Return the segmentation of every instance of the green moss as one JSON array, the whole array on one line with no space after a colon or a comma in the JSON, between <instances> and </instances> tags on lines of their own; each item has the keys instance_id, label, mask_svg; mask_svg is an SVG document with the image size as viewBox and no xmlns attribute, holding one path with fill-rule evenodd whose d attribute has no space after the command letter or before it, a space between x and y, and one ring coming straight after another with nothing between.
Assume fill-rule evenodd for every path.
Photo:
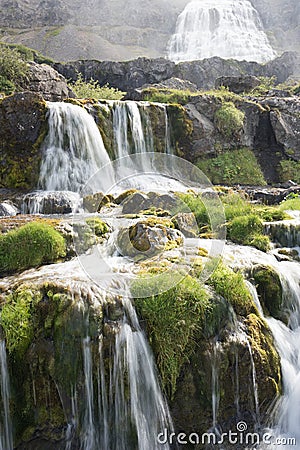
<instances>
[{"instance_id":1,"label":"green moss","mask_svg":"<svg viewBox=\"0 0 300 450\"><path fill-rule=\"evenodd\" d=\"M216 293L220 295L228 301L232 306L236 314L246 316L253 312L257 312L250 293L240 272L235 272L230 269L221 263L213 273L209 280L209 284L215 289Z\"/></svg>"},{"instance_id":2,"label":"green moss","mask_svg":"<svg viewBox=\"0 0 300 450\"><path fill-rule=\"evenodd\" d=\"M178 156L182 156L184 153L184 149L190 146L191 138L193 130L193 122L189 119L186 111L184 107L180 105L176 104L170 104L167 108L169 122L170 126L171 138L171 146L175 149Z\"/></svg>"},{"instance_id":3,"label":"green moss","mask_svg":"<svg viewBox=\"0 0 300 450\"><path fill-rule=\"evenodd\" d=\"M142 94L144 100L152 102L167 103L185 105L190 101L191 96L197 95L188 90L171 89L161 88L157 88L149 87L151 88L143 89Z\"/></svg>"},{"instance_id":4,"label":"green moss","mask_svg":"<svg viewBox=\"0 0 300 450\"><path fill-rule=\"evenodd\" d=\"M218 157L198 161L197 165L205 174L213 184L224 184L261 185L267 185L261 169L253 152L247 148L242 149L228 151L217 156Z\"/></svg>"},{"instance_id":5,"label":"green moss","mask_svg":"<svg viewBox=\"0 0 300 450\"><path fill-rule=\"evenodd\" d=\"M91 217L86 219L86 223L92 228L94 232L97 237L101 237L106 234L109 230L109 227L106 222L105 222L98 217Z\"/></svg>"},{"instance_id":6,"label":"green moss","mask_svg":"<svg viewBox=\"0 0 300 450\"><path fill-rule=\"evenodd\" d=\"M236 107L233 102L226 102L216 111L214 120L219 131L227 138L232 138L238 135L241 130L242 131L245 114Z\"/></svg>"},{"instance_id":7,"label":"green moss","mask_svg":"<svg viewBox=\"0 0 300 450\"><path fill-rule=\"evenodd\" d=\"M278 274L272 267L268 266L258 266L253 269L253 277L255 282L257 286L257 291L266 314L270 315L276 318L281 318L282 314L281 314L283 298L282 295L282 288L280 278Z\"/></svg>"},{"instance_id":8,"label":"green moss","mask_svg":"<svg viewBox=\"0 0 300 450\"><path fill-rule=\"evenodd\" d=\"M261 219L255 214L249 214L249 215L234 217L227 225L227 230L229 239L236 243L246 245L250 245L255 247L263 251L268 251L270 248L270 242L269 237L263 235L263 223Z\"/></svg>"},{"instance_id":9,"label":"green moss","mask_svg":"<svg viewBox=\"0 0 300 450\"><path fill-rule=\"evenodd\" d=\"M31 325L31 312L32 304L40 301L41 297L37 292L34 292L28 288L22 287L12 294L8 296L6 302L1 311L0 322L5 334L7 348L10 354L11 353L15 352L20 358L27 349L34 335L34 331Z\"/></svg>"},{"instance_id":10,"label":"green moss","mask_svg":"<svg viewBox=\"0 0 300 450\"><path fill-rule=\"evenodd\" d=\"M209 296L205 288L194 278L187 276L173 288L166 292L146 298L139 298L134 301L138 312L141 318L146 321L148 336L156 358L163 385L172 396L176 389L176 382L183 364L187 362L195 347L195 336L201 329L207 308L209 308ZM150 279L145 280L141 279L140 284L143 285L143 289L147 290L146 283L152 289L152 284L157 283L156 276L153 281ZM170 276L173 278L176 274L163 276L166 277Z\"/></svg>"},{"instance_id":11,"label":"green moss","mask_svg":"<svg viewBox=\"0 0 300 450\"><path fill-rule=\"evenodd\" d=\"M4 235L0 236L0 273L4 273L26 269L30 267L35 267L45 263L53 262L65 256L65 242L63 237L53 228L46 224L32 222L17 229L9 232Z\"/></svg>"}]
</instances>

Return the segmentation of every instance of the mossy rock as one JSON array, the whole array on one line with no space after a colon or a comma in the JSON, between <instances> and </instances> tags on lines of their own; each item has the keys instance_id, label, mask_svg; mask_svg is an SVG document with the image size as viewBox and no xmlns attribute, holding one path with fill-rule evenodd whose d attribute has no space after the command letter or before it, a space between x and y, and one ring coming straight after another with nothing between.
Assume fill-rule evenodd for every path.
<instances>
[{"instance_id":1,"label":"mossy rock","mask_svg":"<svg viewBox=\"0 0 300 450\"><path fill-rule=\"evenodd\" d=\"M36 222L31 222L15 230L10 231L4 235L0 236L0 274L8 273L18 271L48 263L54 262L66 256L66 244L64 239L61 234L48 224Z\"/></svg>"},{"instance_id":2,"label":"mossy rock","mask_svg":"<svg viewBox=\"0 0 300 450\"><path fill-rule=\"evenodd\" d=\"M276 271L270 266L266 266L258 265L253 268L253 276L255 283L257 286L257 291L265 313L266 314L278 319L282 319L283 314L282 310L283 302L283 292L280 277Z\"/></svg>"},{"instance_id":3,"label":"mossy rock","mask_svg":"<svg viewBox=\"0 0 300 450\"><path fill-rule=\"evenodd\" d=\"M45 101L37 94L30 92L16 94L3 99L0 104L0 145L2 149L0 159L0 187L25 190L32 190L37 187L41 157L41 145L47 132L47 124L46 117L47 107Z\"/></svg>"}]
</instances>

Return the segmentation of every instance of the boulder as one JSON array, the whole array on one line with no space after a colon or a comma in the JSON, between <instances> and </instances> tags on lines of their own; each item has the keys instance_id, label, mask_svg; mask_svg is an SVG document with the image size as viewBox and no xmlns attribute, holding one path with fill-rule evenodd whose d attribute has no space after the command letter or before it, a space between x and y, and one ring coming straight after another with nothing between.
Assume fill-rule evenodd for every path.
<instances>
[{"instance_id":1,"label":"boulder","mask_svg":"<svg viewBox=\"0 0 300 450\"><path fill-rule=\"evenodd\" d=\"M229 90L238 94L251 91L262 83L257 77L249 75L241 75L239 76L222 76L216 79L215 86L217 89L223 86L229 89Z\"/></svg>"},{"instance_id":2,"label":"boulder","mask_svg":"<svg viewBox=\"0 0 300 450\"><path fill-rule=\"evenodd\" d=\"M178 230L171 228L173 226L170 220L166 219L148 219L150 220L140 221L128 228L121 229L117 238L117 244L118 250L121 255L130 257L136 261L147 259L164 251L178 246L183 243L183 234Z\"/></svg>"},{"instance_id":3,"label":"boulder","mask_svg":"<svg viewBox=\"0 0 300 450\"><path fill-rule=\"evenodd\" d=\"M61 101L69 97L76 97L72 90L68 87L66 79L54 69L50 66L46 64L39 64L33 61L29 63L29 72L28 77L26 81L23 85L23 89L26 90L38 93L47 101Z\"/></svg>"},{"instance_id":4,"label":"boulder","mask_svg":"<svg viewBox=\"0 0 300 450\"><path fill-rule=\"evenodd\" d=\"M8 200L1 203L0 204L0 216L2 217L9 216L13 216L17 215L20 211L19 210L11 201Z\"/></svg>"},{"instance_id":5,"label":"boulder","mask_svg":"<svg viewBox=\"0 0 300 450\"><path fill-rule=\"evenodd\" d=\"M58 214L70 214L76 210L80 204L80 195L74 192L62 191L38 191L36 192L28 193L20 199L21 207L23 214L43 214L47 215Z\"/></svg>"},{"instance_id":6,"label":"boulder","mask_svg":"<svg viewBox=\"0 0 300 450\"><path fill-rule=\"evenodd\" d=\"M36 188L38 180L41 154L40 147L41 142L47 131L47 123L45 119L47 108L46 104L41 95L31 92L21 92L4 98L0 103L0 145L1 149L0 160L0 187L12 189L16 188L20 189L29 190Z\"/></svg>"}]
</instances>

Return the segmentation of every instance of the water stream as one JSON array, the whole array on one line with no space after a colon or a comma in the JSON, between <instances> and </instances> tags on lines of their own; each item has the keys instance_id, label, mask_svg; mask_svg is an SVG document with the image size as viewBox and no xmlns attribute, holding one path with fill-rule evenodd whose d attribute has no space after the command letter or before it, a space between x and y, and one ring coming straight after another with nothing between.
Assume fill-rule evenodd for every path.
<instances>
[{"instance_id":1,"label":"water stream","mask_svg":"<svg viewBox=\"0 0 300 450\"><path fill-rule=\"evenodd\" d=\"M0 414L0 450L13 450L12 424L11 424L9 404L10 396L10 391L9 376L7 364L5 341L0 340L0 385L1 389Z\"/></svg>"}]
</instances>

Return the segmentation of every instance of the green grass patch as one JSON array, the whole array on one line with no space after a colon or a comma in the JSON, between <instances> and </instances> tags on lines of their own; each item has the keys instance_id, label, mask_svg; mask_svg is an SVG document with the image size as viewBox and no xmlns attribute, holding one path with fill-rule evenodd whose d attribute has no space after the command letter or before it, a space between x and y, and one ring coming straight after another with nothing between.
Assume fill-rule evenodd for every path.
<instances>
[{"instance_id":1,"label":"green grass patch","mask_svg":"<svg viewBox=\"0 0 300 450\"><path fill-rule=\"evenodd\" d=\"M194 277L187 276L171 289L158 295L145 298L139 298L135 299L135 304L139 315L146 323L148 337L156 358L163 385L171 397L175 393L176 387L176 382L183 364L188 361L195 348L195 338L203 326L205 315L210 307L209 296L205 288ZM136 281L134 289L139 289L139 284L147 293L147 286L151 289L153 288L152 284L157 282L156 276L152 279L141 279ZM163 277L172 277L172 281L176 274L170 274Z\"/></svg>"},{"instance_id":2,"label":"green grass patch","mask_svg":"<svg viewBox=\"0 0 300 450\"><path fill-rule=\"evenodd\" d=\"M153 102L166 103L185 105L189 102L191 97L196 94L188 90L171 89L161 88L163 89L153 88L143 89L143 97L145 101Z\"/></svg>"},{"instance_id":3,"label":"green grass patch","mask_svg":"<svg viewBox=\"0 0 300 450\"><path fill-rule=\"evenodd\" d=\"M229 302L233 308L236 314L246 316L251 313L257 313L256 308L253 302L252 297L245 283L243 276L240 272L235 272L222 263L220 263L207 282L213 287L215 291Z\"/></svg>"},{"instance_id":4,"label":"green grass patch","mask_svg":"<svg viewBox=\"0 0 300 450\"><path fill-rule=\"evenodd\" d=\"M32 267L35 267L45 263L51 263L65 256L66 246L64 238L52 227L46 224L35 222L31 222L15 230L10 231L4 235L0 236L0 273L5 273L22 270Z\"/></svg>"},{"instance_id":5,"label":"green grass patch","mask_svg":"<svg viewBox=\"0 0 300 450\"><path fill-rule=\"evenodd\" d=\"M225 152L217 156L217 157L204 160L199 160L196 165L203 171L213 184L222 184L261 185L266 185L263 173L253 152L247 148L243 148Z\"/></svg>"},{"instance_id":6,"label":"green grass patch","mask_svg":"<svg viewBox=\"0 0 300 450\"><path fill-rule=\"evenodd\" d=\"M227 228L228 238L232 241L239 244L252 246L262 251L268 251L270 248L270 241L268 236L263 235L264 228L262 220L255 214L245 215L236 217L227 223Z\"/></svg>"},{"instance_id":7,"label":"green grass patch","mask_svg":"<svg viewBox=\"0 0 300 450\"><path fill-rule=\"evenodd\" d=\"M242 130L245 114L236 107L233 102L224 102L220 108L216 111L214 119L217 127L220 132L227 138L232 138L238 135L238 133Z\"/></svg>"},{"instance_id":8,"label":"green grass patch","mask_svg":"<svg viewBox=\"0 0 300 450\"><path fill-rule=\"evenodd\" d=\"M300 196L297 194L290 194L284 201L280 203L279 208L280 211L295 210L300 210Z\"/></svg>"}]
</instances>

